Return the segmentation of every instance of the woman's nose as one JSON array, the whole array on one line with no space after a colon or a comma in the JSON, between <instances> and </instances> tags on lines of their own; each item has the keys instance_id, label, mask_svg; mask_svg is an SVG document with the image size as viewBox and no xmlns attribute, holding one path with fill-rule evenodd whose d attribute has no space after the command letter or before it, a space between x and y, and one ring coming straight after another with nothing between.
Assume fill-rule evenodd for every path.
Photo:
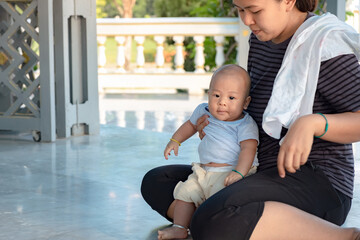
<instances>
[{"instance_id":1,"label":"woman's nose","mask_svg":"<svg viewBox=\"0 0 360 240\"><path fill-rule=\"evenodd\" d=\"M242 14L241 19L246 26L249 26L254 24L254 20L251 14L245 11Z\"/></svg>"}]
</instances>

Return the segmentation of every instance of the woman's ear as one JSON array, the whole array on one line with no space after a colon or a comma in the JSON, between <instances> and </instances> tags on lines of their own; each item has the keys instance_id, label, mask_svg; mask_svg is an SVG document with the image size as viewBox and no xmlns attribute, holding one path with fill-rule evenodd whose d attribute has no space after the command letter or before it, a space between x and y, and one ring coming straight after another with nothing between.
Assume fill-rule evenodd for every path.
<instances>
[{"instance_id":1,"label":"woman's ear","mask_svg":"<svg viewBox=\"0 0 360 240\"><path fill-rule=\"evenodd\" d=\"M294 8L296 1L297 0L283 0L286 5L286 10L289 12Z\"/></svg>"},{"instance_id":2,"label":"woman's ear","mask_svg":"<svg viewBox=\"0 0 360 240\"><path fill-rule=\"evenodd\" d=\"M249 95L245 100L243 109L245 109L246 110L251 101L251 97Z\"/></svg>"}]
</instances>

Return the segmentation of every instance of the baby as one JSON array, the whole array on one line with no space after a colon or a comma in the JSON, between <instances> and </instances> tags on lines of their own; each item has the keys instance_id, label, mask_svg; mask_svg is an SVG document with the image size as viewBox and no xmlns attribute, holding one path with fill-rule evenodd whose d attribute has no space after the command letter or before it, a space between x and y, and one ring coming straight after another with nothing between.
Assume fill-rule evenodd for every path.
<instances>
[{"instance_id":1,"label":"baby","mask_svg":"<svg viewBox=\"0 0 360 240\"><path fill-rule=\"evenodd\" d=\"M174 223L171 227L158 231L158 239L176 239L187 238L191 218L196 208L208 198L223 188L233 183L242 179L246 176L256 172L257 161L255 157L258 143L258 129L256 124L249 114L244 111L249 104L251 99L249 95L250 87L250 79L246 71L238 65L224 65L214 72L210 84L208 94L208 103L200 104L194 111L191 117L175 132L164 150L164 155L167 160L172 150L177 157L179 145L197 132L196 127L197 119L205 114L209 116L208 120L209 124L204 128L205 136L198 147L200 163L193 163L192 168L193 172L185 182L179 182L174 189Z\"/></svg>"}]
</instances>

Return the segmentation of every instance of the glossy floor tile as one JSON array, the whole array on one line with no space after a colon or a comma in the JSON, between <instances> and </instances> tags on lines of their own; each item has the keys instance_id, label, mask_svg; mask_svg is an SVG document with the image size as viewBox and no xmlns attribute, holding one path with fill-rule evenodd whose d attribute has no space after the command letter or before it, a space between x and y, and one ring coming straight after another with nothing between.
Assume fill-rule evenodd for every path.
<instances>
[{"instance_id":1,"label":"glossy floor tile","mask_svg":"<svg viewBox=\"0 0 360 240\"><path fill-rule=\"evenodd\" d=\"M73 239L95 240L104 239L156 239L156 230L170 223L149 208L142 198L140 192L140 186L142 178L149 169L161 165L175 163L189 163L197 158L197 152L196 148L198 139L193 138L183 145L184 149L178 158L166 161L163 157L163 148L171 134L114 126L102 125L100 135L76 137L65 140L58 140L54 143L36 143L32 141L30 134L22 134L0 131L0 240L6 240L14 239L18 240Z\"/></svg>"},{"instance_id":2,"label":"glossy floor tile","mask_svg":"<svg viewBox=\"0 0 360 240\"><path fill-rule=\"evenodd\" d=\"M119 117L117 106L125 106L121 99L108 102L112 107L101 113L106 124L101 125L100 135L75 137L67 139L59 139L53 143L34 143L29 133L19 133L7 131L0 131L0 240L149 240L157 239L157 229L164 227L171 223L161 217L146 204L140 193L141 179L148 170L161 165L182 163L187 164L198 160L197 147L200 140L195 136L182 145L179 156L166 161L163 156L163 149L176 126L170 122L178 118L182 118L192 109L195 102L189 103L187 99L167 99L171 106L180 105L184 108L159 107L160 101L139 99L142 101L132 100L132 111L140 111L134 105L144 106L149 105L162 110L164 114L151 114L149 109L145 113L125 117L125 126L120 127L116 119L111 120L113 116ZM355 197L351 211L345 226L360 226L360 148L357 144ZM160 125L156 125L160 116L164 121Z\"/></svg>"},{"instance_id":3,"label":"glossy floor tile","mask_svg":"<svg viewBox=\"0 0 360 240\"><path fill-rule=\"evenodd\" d=\"M197 158L197 152L196 147L199 141L196 137L183 144L179 157L166 161L162 155L163 147L167 142L171 134L113 126L102 125L100 135L76 137L65 140L58 140L54 143L34 143L29 134L17 134L10 132L1 132L0 137L0 239L28 240L63 239L85 240L100 239L108 240L119 239L156 239L156 230L165 226L169 223L148 207L142 198L140 192L141 180L146 171L156 166L175 163L189 163ZM357 172L355 198L346 226L360 226L360 175L358 158L357 163Z\"/></svg>"}]
</instances>

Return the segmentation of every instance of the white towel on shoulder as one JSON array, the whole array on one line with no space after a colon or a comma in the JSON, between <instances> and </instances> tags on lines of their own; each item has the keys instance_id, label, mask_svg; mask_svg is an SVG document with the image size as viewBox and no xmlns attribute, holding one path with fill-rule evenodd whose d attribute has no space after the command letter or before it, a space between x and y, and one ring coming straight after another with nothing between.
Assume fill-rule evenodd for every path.
<instances>
[{"instance_id":1,"label":"white towel on shoulder","mask_svg":"<svg viewBox=\"0 0 360 240\"><path fill-rule=\"evenodd\" d=\"M308 19L298 28L291 40L286 51L281 67L274 82L272 94L264 113L262 126L265 132L270 136L279 139L282 127L289 128L298 117L312 113L313 104L315 95L321 62L325 61L340 55L349 54L355 54L358 59L360 58L360 35L349 25L341 21L335 16L329 13L319 16L315 16Z\"/></svg>"}]
</instances>

